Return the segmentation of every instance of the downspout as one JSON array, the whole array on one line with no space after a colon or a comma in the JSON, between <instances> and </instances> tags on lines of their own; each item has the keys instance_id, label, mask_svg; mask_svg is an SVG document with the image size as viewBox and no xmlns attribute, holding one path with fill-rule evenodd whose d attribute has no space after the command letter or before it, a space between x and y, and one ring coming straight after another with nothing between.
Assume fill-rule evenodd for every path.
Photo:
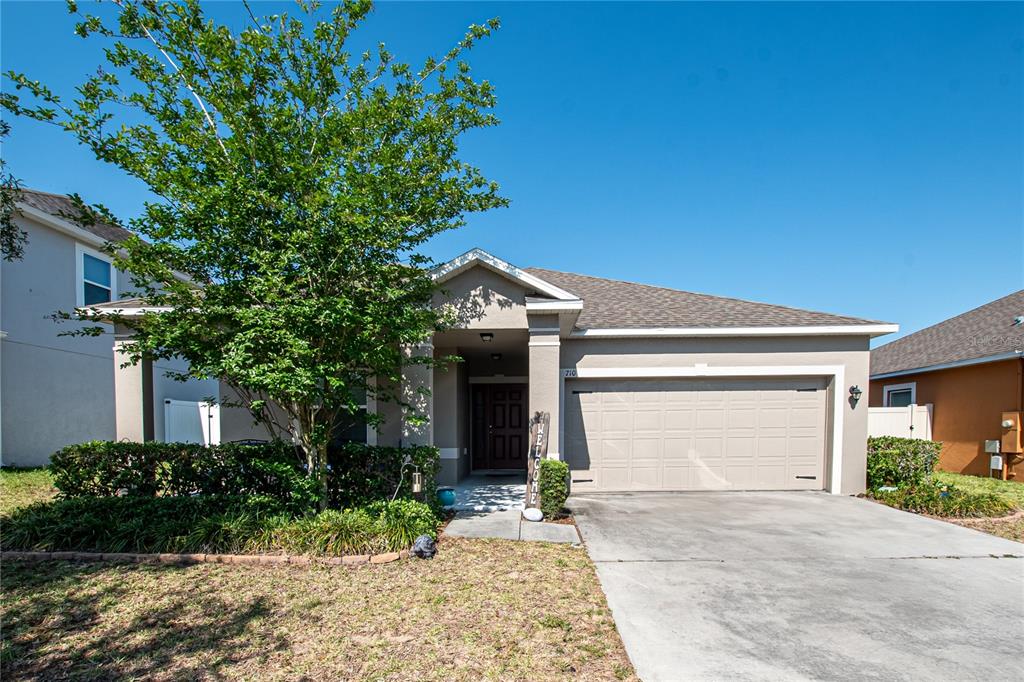
<instances>
[{"instance_id":1,"label":"downspout","mask_svg":"<svg viewBox=\"0 0 1024 682\"><path fill-rule=\"evenodd\" d=\"M1021 355L1018 364L1018 403L1015 411L1021 412L1024 411L1024 355Z\"/></svg>"}]
</instances>

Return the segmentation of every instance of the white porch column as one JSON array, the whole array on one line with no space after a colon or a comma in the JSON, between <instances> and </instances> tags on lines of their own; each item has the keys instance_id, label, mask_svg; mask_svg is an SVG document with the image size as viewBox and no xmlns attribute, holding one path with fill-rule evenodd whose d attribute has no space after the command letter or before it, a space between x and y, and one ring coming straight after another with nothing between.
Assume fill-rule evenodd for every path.
<instances>
[{"instance_id":1,"label":"white porch column","mask_svg":"<svg viewBox=\"0 0 1024 682\"><path fill-rule=\"evenodd\" d=\"M137 363L124 366L130 359L130 355L124 350L131 337L131 331L119 324L115 329L114 354L115 428L116 440L124 440L141 442L154 440L153 369L151 360L145 357Z\"/></svg>"},{"instance_id":2,"label":"white porch column","mask_svg":"<svg viewBox=\"0 0 1024 682\"><path fill-rule=\"evenodd\" d=\"M558 314L544 315L534 315L529 315L529 406L530 418L538 411L550 413L550 425L548 443L548 458L560 459L559 445L560 425L560 390L561 384L559 318Z\"/></svg>"},{"instance_id":3,"label":"white porch column","mask_svg":"<svg viewBox=\"0 0 1024 682\"><path fill-rule=\"evenodd\" d=\"M402 440L404 445L432 445L434 440L433 433L433 367L428 364L407 364L403 367L401 393L403 402L408 403L414 409L404 408L402 418ZM403 354L405 358L433 356L433 345L430 340L422 343L403 347ZM413 416L427 418L427 422L420 424L413 423L409 418Z\"/></svg>"}]
</instances>

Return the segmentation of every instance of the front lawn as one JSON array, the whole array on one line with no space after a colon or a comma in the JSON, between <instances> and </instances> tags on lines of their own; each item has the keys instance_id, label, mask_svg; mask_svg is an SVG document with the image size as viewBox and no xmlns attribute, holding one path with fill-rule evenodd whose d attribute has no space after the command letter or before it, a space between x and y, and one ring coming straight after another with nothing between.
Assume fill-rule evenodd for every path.
<instances>
[{"instance_id":1,"label":"front lawn","mask_svg":"<svg viewBox=\"0 0 1024 682\"><path fill-rule=\"evenodd\" d=\"M996 478L980 477L941 471L934 471L933 476L936 481L941 484L953 485L969 492L978 493L989 493L994 494L1005 499L1019 509L1024 509L1024 482L1006 481Z\"/></svg>"},{"instance_id":2,"label":"front lawn","mask_svg":"<svg viewBox=\"0 0 1024 682\"><path fill-rule=\"evenodd\" d=\"M472 680L487 679L635 679L586 550L565 545L489 540L444 539L434 561L414 560L358 568L334 567L245 566L204 564L190 566L93 564L56 561L39 563L5 562L3 576L1 676L5 679L82 679L147 678Z\"/></svg>"},{"instance_id":3,"label":"front lawn","mask_svg":"<svg viewBox=\"0 0 1024 682\"><path fill-rule=\"evenodd\" d=\"M35 502L50 500L56 493L50 474L45 468L0 468L0 514L6 514L15 509Z\"/></svg>"},{"instance_id":4,"label":"front lawn","mask_svg":"<svg viewBox=\"0 0 1024 682\"><path fill-rule=\"evenodd\" d=\"M1018 542L1024 542L1024 482L1006 481L995 478L988 478L936 471L933 476L939 484L952 485L964 490L975 493L989 493L999 497L1016 507L1018 511L1012 515L1001 517L950 520L958 524Z\"/></svg>"},{"instance_id":5,"label":"front lawn","mask_svg":"<svg viewBox=\"0 0 1024 682\"><path fill-rule=\"evenodd\" d=\"M26 680L144 678L471 680L485 679L635 679L586 550L565 545L491 540L443 539L436 558L353 568L199 564L190 566L8 561L3 562L0 647L0 678ZM3 514L53 496L52 481L45 470L1 470L0 487Z\"/></svg>"}]
</instances>

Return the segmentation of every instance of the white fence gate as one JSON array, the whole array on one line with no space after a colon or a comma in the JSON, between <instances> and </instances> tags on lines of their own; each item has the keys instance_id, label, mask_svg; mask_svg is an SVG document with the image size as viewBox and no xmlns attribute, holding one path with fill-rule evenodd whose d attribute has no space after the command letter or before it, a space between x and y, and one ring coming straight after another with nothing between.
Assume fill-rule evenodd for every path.
<instances>
[{"instance_id":1,"label":"white fence gate","mask_svg":"<svg viewBox=\"0 0 1024 682\"><path fill-rule=\"evenodd\" d=\"M891 436L931 440L932 436L932 404L920 405L912 404L905 407L871 407L868 411L868 436Z\"/></svg>"},{"instance_id":2,"label":"white fence gate","mask_svg":"<svg viewBox=\"0 0 1024 682\"><path fill-rule=\"evenodd\" d=\"M200 402L164 399L164 426L165 442L176 442L199 443L206 445L216 445L220 443L220 416L219 405Z\"/></svg>"}]
</instances>

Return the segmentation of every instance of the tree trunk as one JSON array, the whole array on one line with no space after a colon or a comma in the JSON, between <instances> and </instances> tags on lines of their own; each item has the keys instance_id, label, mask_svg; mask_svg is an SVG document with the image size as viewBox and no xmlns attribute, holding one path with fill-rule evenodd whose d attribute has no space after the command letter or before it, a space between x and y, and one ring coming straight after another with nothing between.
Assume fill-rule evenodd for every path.
<instances>
[{"instance_id":1,"label":"tree trunk","mask_svg":"<svg viewBox=\"0 0 1024 682\"><path fill-rule=\"evenodd\" d=\"M295 431L294 436L305 453L307 468L307 475L316 481L320 494L320 499L318 503L318 510L323 511L327 506L328 501L327 496L328 487L327 482L327 454L328 446L326 442L318 442L311 419L298 419L293 421Z\"/></svg>"}]
</instances>

